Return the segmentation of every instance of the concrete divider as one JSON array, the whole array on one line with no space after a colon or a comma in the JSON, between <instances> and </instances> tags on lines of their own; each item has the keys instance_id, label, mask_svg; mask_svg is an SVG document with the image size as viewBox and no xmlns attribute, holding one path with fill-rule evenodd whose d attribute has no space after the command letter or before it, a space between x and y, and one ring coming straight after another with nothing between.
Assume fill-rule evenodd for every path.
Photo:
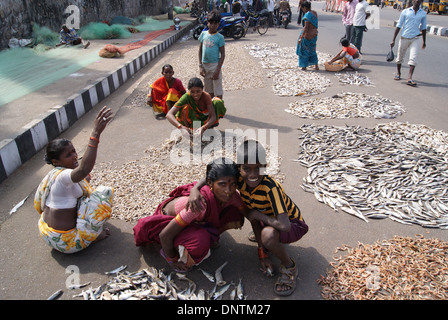
<instances>
[{"instance_id":1,"label":"concrete divider","mask_svg":"<svg viewBox=\"0 0 448 320\"><path fill-rule=\"evenodd\" d=\"M427 25L427 33L439 36L442 36L447 37L448 35L448 28L444 27L431 25ZM395 20L394 22L394 26L395 28L398 23L398 20Z\"/></svg>"},{"instance_id":2,"label":"concrete divider","mask_svg":"<svg viewBox=\"0 0 448 320\"><path fill-rule=\"evenodd\" d=\"M182 37L188 34L189 30L196 25L196 22L192 22L181 29L172 31L162 36L167 38L156 45L149 44L149 49L130 61L126 62L108 75L98 79L92 84L69 97L64 105L57 106L52 108L29 123L22 128L14 139L5 139L0 142L0 183L5 180L9 176L23 164L30 159L38 152L45 147L47 143L58 136L72 125L86 113L125 83L129 79L137 72Z\"/></svg>"}]
</instances>

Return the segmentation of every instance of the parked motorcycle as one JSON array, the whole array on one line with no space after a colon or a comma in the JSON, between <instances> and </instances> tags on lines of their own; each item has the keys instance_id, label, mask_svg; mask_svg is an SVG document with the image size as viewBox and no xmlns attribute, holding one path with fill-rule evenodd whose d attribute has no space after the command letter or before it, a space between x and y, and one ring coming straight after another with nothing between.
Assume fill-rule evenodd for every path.
<instances>
[{"instance_id":1,"label":"parked motorcycle","mask_svg":"<svg viewBox=\"0 0 448 320\"><path fill-rule=\"evenodd\" d=\"M280 21L282 26L286 29L289 23L290 19L289 12L285 10L280 13Z\"/></svg>"},{"instance_id":2,"label":"parked motorcycle","mask_svg":"<svg viewBox=\"0 0 448 320\"><path fill-rule=\"evenodd\" d=\"M239 17L238 18L231 16L224 16L221 20L218 30L223 36L228 37L232 37L235 39L239 39L244 36L244 19ZM193 31L193 38L197 40L200 36L201 32L208 29L207 24L207 20L205 12L199 19L200 23Z\"/></svg>"}]
</instances>

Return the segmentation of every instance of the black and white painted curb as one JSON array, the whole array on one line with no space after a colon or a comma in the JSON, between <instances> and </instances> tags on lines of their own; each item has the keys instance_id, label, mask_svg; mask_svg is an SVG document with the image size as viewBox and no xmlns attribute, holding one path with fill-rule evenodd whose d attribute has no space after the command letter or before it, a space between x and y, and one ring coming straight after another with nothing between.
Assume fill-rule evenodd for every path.
<instances>
[{"instance_id":1,"label":"black and white painted curb","mask_svg":"<svg viewBox=\"0 0 448 320\"><path fill-rule=\"evenodd\" d=\"M121 86L138 71L182 37L186 35L196 23L192 23L177 31L166 39L134 59L126 63L106 76L102 78L97 79L94 84L83 89L80 92L69 97L64 105L55 107L23 127L20 133L13 139L6 139L0 142L0 183L7 179L12 173L47 145L48 142L54 139L71 126L86 113Z\"/></svg>"}]
</instances>

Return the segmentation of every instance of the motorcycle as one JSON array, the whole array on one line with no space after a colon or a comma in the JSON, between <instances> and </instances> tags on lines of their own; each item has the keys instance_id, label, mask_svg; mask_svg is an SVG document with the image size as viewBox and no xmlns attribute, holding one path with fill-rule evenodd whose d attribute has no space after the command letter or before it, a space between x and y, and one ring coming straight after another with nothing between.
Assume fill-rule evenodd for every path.
<instances>
[{"instance_id":1,"label":"motorcycle","mask_svg":"<svg viewBox=\"0 0 448 320\"><path fill-rule=\"evenodd\" d=\"M285 10L280 13L280 19L281 25L283 25L285 29L286 29L288 25L290 20L289 13L289 12Z\"/></svg>"},{"instance_id":2,"label":"motorcycle","mask_svg":"<svg viewBox=\"0 0 448 320\"><path fill-rule=\"evenodd\" d=\"M218 30L223 36L228 37L232 37L235 39L239 39L244 36L244 30L245 32L244 23L244 18L240 17L224 16L221 20ZM200 24L193 30L193 38L197 40L199 37L202 31L208 30L206 14L204 14L199 18Z\"/></svg>"}]
</instances>

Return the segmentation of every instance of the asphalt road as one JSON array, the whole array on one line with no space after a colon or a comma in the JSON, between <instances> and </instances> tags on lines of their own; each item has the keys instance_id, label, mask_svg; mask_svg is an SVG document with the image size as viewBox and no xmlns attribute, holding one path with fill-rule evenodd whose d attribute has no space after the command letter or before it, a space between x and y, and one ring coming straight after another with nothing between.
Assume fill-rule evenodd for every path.
<instances>
[{"instance_id":1,"label":"asphalt road","mask_svg":"<svg viewBox=\"0 0 448 320\"><path fill-rule=\"evenodd\" d=\"M360 242L366 244L396 236L412 236L419 234L448 241L448 231L404 225L390 220L371 220L367 223L347 214L335 212L329 207L317 201L312 194L304 192L300 186L303 177L307 175L305 168L295 161L299 152L298 127L307 123L338 125L356 125L372 127L379 123L396 121L427 125L435 129L447 131L448 115L445 102L448 97L446 70L446 54L448 47L448 39L429 35L427 48L421 53L414 79L420 84L415 89L393 79L395 64L386 62L385 58L393 32L393 20L398 19L399 13L387 7L382 13L381 29L369 30L364 36L364 60L361 72L368 75L376 87L344 87L338 84L334 75L329 75L333 84L322 96L330 96L341 91L364 92L370 94L378 93L385 97L402 102L408 110L404 115L392 120L381 119L307 120L292 116L283 110L298 97L276 97L270 89L269 80L266 88L225 92L225 100L228 112L218 128L222 133L226 129L277 129L279 137L279 154L282 159L280 170L285 174L284 189L299 206L310 228L308 234L298 242L288 246L288 252L297 261L299 280L294 294L284 300L321 300L320 287L316 282L326 271L335 256L335 249L344 244L354 247ZM0 228L0 300L45 299L60 288L65 291L60 299L80 299L71 297L81 290L70 291L65 288L67 278L66 267L75 266L79 269L81 284L90 281L94 288L106 282L108 278L104 273L122 265L127 265L129 271L136 271L151 265L159 268L166 267L155 246L144 248L135 248L131 224L115 219L110 221L111 236L82 252L72 255L63 255L48 248L39 237L37 230L38 215L33 208L32 200L37 184L49 168L42 161L44 153L40 152L1 186L3 210L8 212L18 201L29 195L30 197L18 211L5 219ZM151 110L144 107L132 108L129 101L144 89L149 78L159 73L162 65L179 56L183 49L198 44L193 39L174 45L100 104L109 106L115 111L115 118L102 135L98 162L115 161L117 166L128 161L142 158L148 146L156 146L169 136L173 127L165 120L155 120ZM246 240L250 227L247 222L241 230L233 230L222 235L221 246L212 252L212 256L201 264L202 268L213 271L225 261L229 262L223 272L224 278L235 282L242 278L248 299L259 300L272 300L281 299L272 292L276 278L266 278L259 272L256 245ZM338 14L320 12L320 3L316 3L319 16L319 30L318 51L336 53L340 50L338 42L344 31ZM270 29L264 37L254 34L240 40L249 43L260 41L277 43L282 46L295 46L300 29L293 23L288 29ZM90 135L93 119L100 105L63 134L83 153ZM200 287L211 290L212 286L197 269L188 274ZM293 22L297 16L294 8Z\"/></svg>"}]
</instances>

